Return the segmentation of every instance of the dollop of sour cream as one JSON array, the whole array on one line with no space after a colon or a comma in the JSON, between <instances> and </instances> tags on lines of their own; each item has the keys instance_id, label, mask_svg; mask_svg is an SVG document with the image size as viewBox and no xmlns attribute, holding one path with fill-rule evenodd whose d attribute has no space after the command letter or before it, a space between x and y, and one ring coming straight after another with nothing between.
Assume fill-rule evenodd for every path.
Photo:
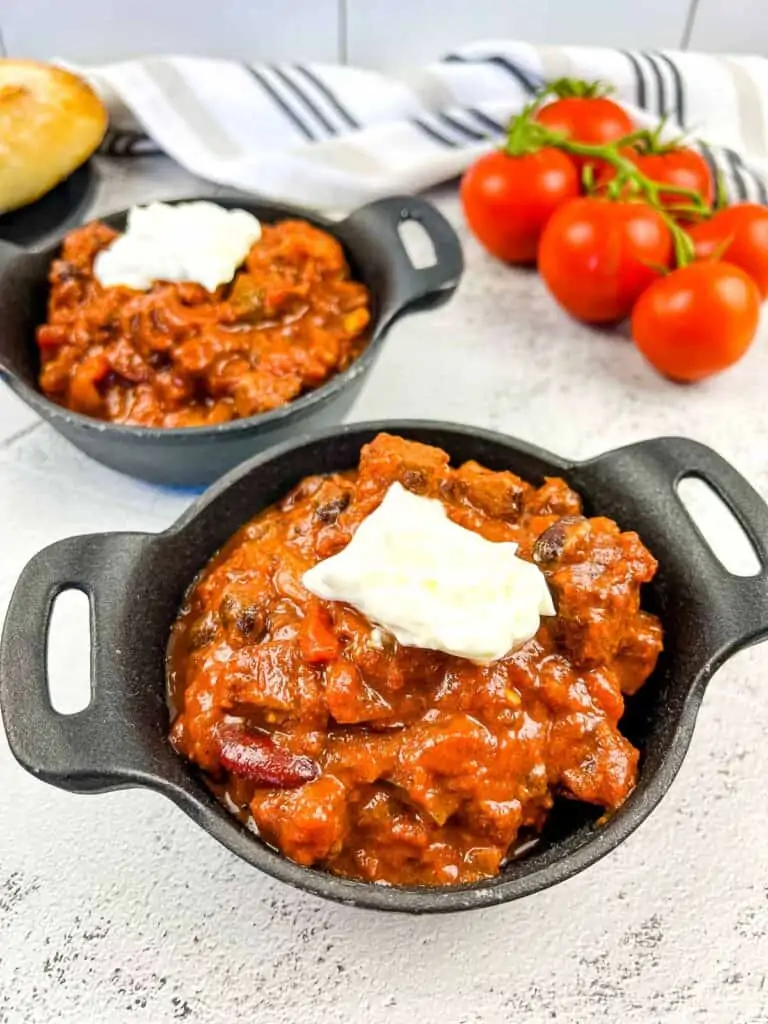
<instances>
[{"instance_id":1,"label":"dollop of sour cream","mask_svg":"<svg viewBox=\"0 0 768 1024\"><path fill-rule=\"evenodd\" d=\"M441 651L481 663L495 662L536 634L542 617L556 614L544 575L535 565L516 556L517 545L510 542L492 542L450 520L441 502L415 495L394 482L388 490L380 506L359 525L350 543L338 554L318 563L302 575L306 589L323 599L347 602L374 623L392 633L401 644Z\"/></svg>"},{"instance_id":2,"label":"dollop of sour cream","mask_svg":"<svg viewBox=\"0 0 768 1024\"><path fill-rule=\"evenodd\" d=\"M155 281L195 282L212 292L221 284L230 282L252 246L261 237L261 225L256 217L243 209L227 209L211 202L196 201L176 204L152 203L145 207L133 207L129 213L125 232L97 256L94 262L94 276L105 287L121 285L140 290L148 290Z\"/></svg>"}]
</instances>

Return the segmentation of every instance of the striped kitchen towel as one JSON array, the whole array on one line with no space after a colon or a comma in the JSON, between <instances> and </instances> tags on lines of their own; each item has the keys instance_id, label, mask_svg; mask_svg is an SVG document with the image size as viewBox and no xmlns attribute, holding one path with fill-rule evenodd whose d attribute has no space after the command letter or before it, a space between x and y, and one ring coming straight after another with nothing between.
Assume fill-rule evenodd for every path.
<instances>
[{"instance_id":1,"label":"striped kitchen towel","mask_svg":"<svg viewBox=\"0 0 768 1024\"><path fill-rule=\"evenodd\" d=\"M730 198L768 202L768 60L755 56L718 56L687 52L640 52L578 47L553 47L498 40L466 46L411 75L395 77L353 67L317 64L270 65L177 56L143 58L101 67L75 69L91 80L113 114L105 147L114 156L162 150L194 173L218 183L304 205L342 210L384 195L421 190L459 175L476 156L502 139L505 126L543 81L566 77L604 80L639 123L652 124L666 115L668 136L687 130L711 165L721 172Z\"/></svg>"}]
</instances>

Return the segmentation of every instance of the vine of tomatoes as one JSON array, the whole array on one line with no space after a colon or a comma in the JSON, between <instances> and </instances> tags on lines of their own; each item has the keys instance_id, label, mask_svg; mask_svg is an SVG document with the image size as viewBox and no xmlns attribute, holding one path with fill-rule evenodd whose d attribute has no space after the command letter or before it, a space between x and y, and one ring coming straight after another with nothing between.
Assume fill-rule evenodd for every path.
<instances>
[{"instance_id":1,"label":"vine of tomatoes","mask_svg":"<svg viewBox=\"0 0 768 1024\"><path fill-rule=\"evenodd\" d=\"M722 208L721 189L702 156L682 139L662 142L663 122L653 131L636 127L623 108L608 97L608 89L600 83L560 80L544 88L510 124L504 147L479 158L467 171L461 183L461 199L468 225L481 244L496 258L514 264L536 264L547 288L559 304L574 318L592 324L615 323L630 317L632 336L639 350L658 371L674 381L697 381L723 370L743 357L757 333L761 300L768 295L768 208L745 202Z\"/></svg>"}]
</instances>

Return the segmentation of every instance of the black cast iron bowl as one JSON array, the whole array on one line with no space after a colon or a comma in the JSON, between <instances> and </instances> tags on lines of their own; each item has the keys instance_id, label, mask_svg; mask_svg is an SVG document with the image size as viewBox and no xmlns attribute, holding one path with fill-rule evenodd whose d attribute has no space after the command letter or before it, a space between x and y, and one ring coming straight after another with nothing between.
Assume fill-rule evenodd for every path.
<instances>
[{"instance_id":1,"label":"black cast iron bowl","mask_svg":"<svg viewBox=\"0 0 768 1024\"><path fill-rule=\"evenodd\" d=\"M305 211L231 195L213 199L219 206L244 208L266 223L297 215L326 230L342 243L353 275L370 289L372 300L371 338L360 357L322 386L271 412L208 427L165 429L117 425L69 411L43 397L37 386L39 359L34 329L45 321L49 265L58 253L60 241L34 253L0 241L0 376L20 398L66 438L96 460L122 472L157 483L181 486L205 485L260 450L299 435L308 429L341 422L379 353L387 330L399 315L444 301L454 292L464 268L459 238L444 217L423 198L406 196L381 199L359 209L337 223ZM412 263L398 233L401 223L411 220L419 222L430 236L435 252L435 264L418 270ZM101 219L120 230L125 226L127 210Z\"/></svg>"},{"instance_id":2,"label":"black cast iron bowl","mask_svg":"<svg viewBox=\"0 0 768 1024\"><path fill-rule=\"evenodd\" d=\"M98 189L98 176L93 160L88 160L47 193L34 202L4 214L0 215L0 240L26 248L38 248L82 222L93 202Z\"/></svg>"},{"instance_id":3,"label":"black cast iron bowl","mask_svg":"<svg viewBox=\"0 0 768 1024\"><path fill-rule=\"evenodd\" d=\"M707 681L735 651L768 637L768 506L738 472L711 450L691 440L664 438L647 441L574 464L505 436L473 428L430 422L398 421L352 425L312 435L253 458L208 490L172 528L159 535L119 533L76 537L58 542L36 555L24 569L11 599L0 647L0 706L12 752L23 767L40 779L70 791L89 793L139 785L163 793L227 848L270 875L319 896L362 907L413 913L459 911L510 901L548 887L594 863L622 842L650 813L668 789L686 753ZM635 529L660 562L657 577L646 590L645 605L662 616L666 646L654 676L629 703L621 728L642 751L639 784L620 810L603 826L596 825L597 810L574 802L555 807L540 843L529 855L507 865L499 877L470 885L443 888L391 887L348 880L294 864L246 830L215 800L196 771L169 747L164 662L169 633L185 591L196 573L240 525L307 475L348 469L357 464L360 448L382 429L446 449L455 464L472 458L495 470L510 469L533 483L548 475L561 475L584 496L587 512L608 515L626 529ZM69 587L86 592L91 604L92 701L86 710L66 717L52 710L47 683L46 638L54 598ZM725 500L750 538L761 563L759 574L745 578L733 576L717 560L676 495L677 483L686 476L702 477Z\"/></svg>"}]
</instances>

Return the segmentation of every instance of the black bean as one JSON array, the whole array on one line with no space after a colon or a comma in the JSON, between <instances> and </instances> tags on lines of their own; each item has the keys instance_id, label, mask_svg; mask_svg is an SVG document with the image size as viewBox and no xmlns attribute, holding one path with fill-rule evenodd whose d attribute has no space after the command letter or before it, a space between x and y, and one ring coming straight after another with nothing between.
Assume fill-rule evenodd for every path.
<instances>
[{"instance_id":1,"label":"black bean","mask_svg":"<svg viewBox=\"0 0 768 1024\"><path fill-rule=\"evenodd\" d=\"M72 281L82 281L86 276L85 271L66 260L57 261L56 268L57 276L59 283L68 283Z\"/></svg>"},{"instance_id":2,"label":"black bean","mask_svg":"<svg viewBox=\"0 0 768 1024\"><path fill-rule=\"evenodd\" d=\"M407 469L403 472L401 483L408 490L414 493L423 494L427 488L427 479L425 474L421 470Z\"/></svg>"},{"instance_id":3,"label":"black bean","mask_svg":"<svg viewBox=\"0 0 768 1024\"><path fill-rule=\"evenodd\" d=\"M578 516L565 516L560 519L541 534L536 541L533 548L533 560L538 563L551 563L562 557L570 532L575 525L584 522L584 517Z\"/></svg>"},{"instance_id":4,"label":"black bean","mask_svg":"<svg viewBox=\"0 0 768 1024\"><path fill-rule=\"evenodd\" d=\"M319 506L315 509L316 516L322 521L328 524L334 524L337 520L339 515L349 506L351 495L346 493Z\"/></svg>"},{"instance_id":5,"label":"black bean","mask_svg":"<svg viewBox=\"0 0 768 1024\"><path fill-rule=\"evenodd\" d=\"M235 629L244 638L255 642L261 639L267 630L267 617L265 611L257 604L244 602L232 594L228 594L223 597L219 607L219 618L226 629Z\"/></svg>"}]
</instances>

